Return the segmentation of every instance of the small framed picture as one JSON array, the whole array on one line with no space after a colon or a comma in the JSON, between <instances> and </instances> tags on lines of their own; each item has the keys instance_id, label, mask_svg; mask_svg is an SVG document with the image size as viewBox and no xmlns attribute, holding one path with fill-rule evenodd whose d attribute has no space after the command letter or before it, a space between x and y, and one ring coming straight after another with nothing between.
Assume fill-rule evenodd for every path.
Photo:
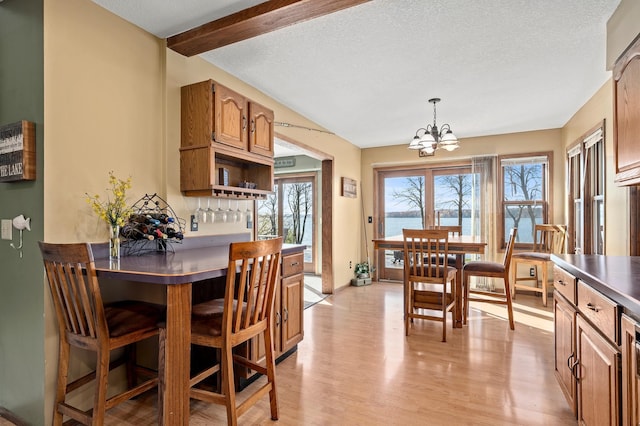
<instances>
[{"instance_id":1,"label":"small framed picture","mask_svg":"<svg viewBox=\"0 0 640 426\"><path fill-rule=\"evenodd\" d=\"M357 196L357 181L349 178L343 177L342 180L342 196L352 198L356 198Z\"/></svg>"}]
</instances>

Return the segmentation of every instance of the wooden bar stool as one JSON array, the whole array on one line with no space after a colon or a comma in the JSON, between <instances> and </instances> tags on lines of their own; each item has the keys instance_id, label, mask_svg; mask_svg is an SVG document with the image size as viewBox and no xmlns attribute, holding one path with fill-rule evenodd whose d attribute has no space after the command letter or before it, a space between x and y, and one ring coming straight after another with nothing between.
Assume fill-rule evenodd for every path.
<instances>
[{"instance_id":1,"label":"wooden bar stool","mask_svg":"<svg viewBox=\"0 0 640 426\"><path fill-rule=\"evenodd\" d=\"M281 258L282 237L274 239L248 242L231 243L230 247L224 304L221 314L219 308L219 299L193 306L191 344L221 349L221 361L191 378L190 383L190 396L195 399L226 406L228 425L237 425L238 418L265 395L269 394L271 416L272 420L278 420L278 415L272 321L276 287L279 282L279 269ZM236 398L234 371L234 362L249 368L267 376L267 382L241 403L237 405ZM233 348L257 336L261 336L265 352L266 366L240 355L231 353ZM222 374L222 388L220 393L196 387L200 382L218 372Z\"/></svg>"},{"instance_id":2,"label":"wooden bar stool","mask_svg":"<svg viewBox=\"0 0 640 426\"><path fill-rule=\"evenodd\" d=\"M506 246L504 258L502 263L486 261L473 261L466 264L463 269L463 286L465 295L463 320L466 325L469 311L469 301L473 301L497 304L502 304L507 306L509 322L512 331L514 328L514 322L509 277L509 272L515 239L517 234L517 228L511 229L509 239ZM504 282L504 294L472 289L470 287L470 276L494 278L501 278ZM471 297L470 295L477 295L483 297Z\"/></svg>"},{"instance_id":3,"label":"wooden bar stool","mask_svg":"<svg viewBox=\"0 0 640 426\"><path fill-rule=\"evenodd\" d=\"M566 235L566 225L540 224L534 226L534 252L518 252L513 254L512 281L512 295L514 299L518 288L542 293L543 305L547 307L547 299L548 273L549 267L552 263L550 257L551 253L560 253L564 252L564 246ZM531 277L518 277L517 270L520 264L528 265L534 269L534 275ZM527 285L522 282L532 281L534 285ZM541 287L537 286L540 275ZM538 267L541 270L539 275Z\"/></svg>"},{"instance_id":4,"label":"wooden bar stool","mask_svg":"<svg viewBox=\"0 0 640 426\"><path fill-rule=\"evenodd\" d=\"M106 411L112 407L158 386L160 374L137 365L135 343L155 336L159 338L159 369L163 367L162 363L164 347L164 330L161 326L164 319L164 306L135 301L123 301L104 305L102 299L91 247L88 243L54 244L39 242L59 329L59 348L58 371L53 420L53 425L61 425L65 415L84 425L103 425ZM95 352L96 356L96 370L68 384L69 359L71 346ZM66 402L66 395L95 379L95 392L92 410L84 411ZM127 362L127 378L129 389L107 399L108 371ZM110 352L117 348L125 348L126 358L110 363ZM143 382L136 385L136 373L149 377ZM162 402L162 389L158 389L159 407Z\"/></svg>"}]
</instances>

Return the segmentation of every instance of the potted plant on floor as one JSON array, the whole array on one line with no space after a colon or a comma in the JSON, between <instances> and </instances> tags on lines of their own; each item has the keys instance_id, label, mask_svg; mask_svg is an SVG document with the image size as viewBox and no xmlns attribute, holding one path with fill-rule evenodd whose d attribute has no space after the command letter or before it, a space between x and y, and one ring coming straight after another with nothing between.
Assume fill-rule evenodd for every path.
<instances>
[{"instance_id":1,"label":"potted plant on floor","mask_svg":"<svg viewBox=\"0 0 640 426\"><path fill-rule=\"evenodd\" d=\"M355 278L351 280L351 284L355 286L359 286L371 284L372 281L371 276L375 269L373 267L369 262L361 262L356 264L354 270Z\"/></svg>"}]
</instances>

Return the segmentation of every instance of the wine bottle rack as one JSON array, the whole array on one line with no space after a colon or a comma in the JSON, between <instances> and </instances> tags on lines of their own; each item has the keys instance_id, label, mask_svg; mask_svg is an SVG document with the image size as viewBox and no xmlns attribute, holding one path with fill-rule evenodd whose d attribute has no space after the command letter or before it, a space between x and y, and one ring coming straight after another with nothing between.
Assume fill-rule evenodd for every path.
<instances>
[{"instance_id":1,"label":"wine bottle rack","mask_svg":"<svg viewBox=\"0 0 640 426\"><path fill-rule=\"evenodd\" d=\"M133 213L125 225L137 229L144 225L153 233L157 234L152 241L145 237L140 239L128 238L121 234L121 248L122 254L131 256L140 255L151 252L164 252L169 251L173 252L172 244L176 243L181 244L187 222L183 219L176 216L175 212L167 202L155 193L152 195L146 194L132 205L132 209ZM173 218L173 222L157 224L143 222L144 218L157 217L162 215L168 218ZM144 236L142 232L137 231L140 237Z\"/></svg>"}]
</instances>

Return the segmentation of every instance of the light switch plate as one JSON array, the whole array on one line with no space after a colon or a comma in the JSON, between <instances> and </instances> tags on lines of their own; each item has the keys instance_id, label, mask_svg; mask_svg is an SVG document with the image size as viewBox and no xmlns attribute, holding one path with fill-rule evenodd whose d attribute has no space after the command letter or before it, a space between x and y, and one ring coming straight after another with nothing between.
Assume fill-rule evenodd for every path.
<instances>
[{"instance_id":1,"label":"light switch plate","mask_svg":"<svg viewBox=\"0 0 640 426\"><path fill-rule=\"evenodd\" d=\"M12 220L10 219L2 219L1 222L1 239L6 240L12 240Z\"/></svg>"}]
</instances>

